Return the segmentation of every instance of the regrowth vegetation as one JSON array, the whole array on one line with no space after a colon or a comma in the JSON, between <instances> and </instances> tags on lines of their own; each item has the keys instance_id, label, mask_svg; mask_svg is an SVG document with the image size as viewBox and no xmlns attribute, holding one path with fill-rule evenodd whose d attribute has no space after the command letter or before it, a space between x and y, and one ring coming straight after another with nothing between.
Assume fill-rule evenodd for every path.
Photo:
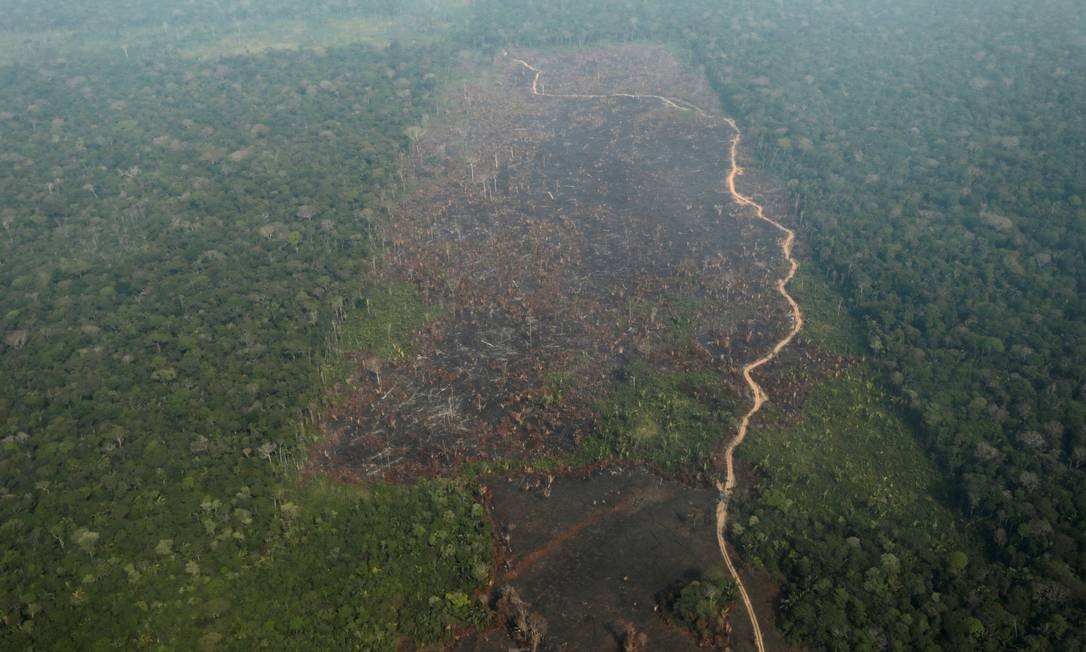
<instances>
[{"instance_id":1,"label":"regrowth vegetation","mask_svg":"<svg viewBox=\"0 0 1086 652\"><path fill-rule=\"evenodd\" d=\"M732 430L737 404L736 396L726 387L719 373L709 371L687 372L663 372L643 363L635 363L618 372L615 385L611 395L597 406L598 423L595 431L584 445L585 455L646 461L664 470L681 474L706 473L713 467L711 456L719 447L722 440Z\"/></svg>"},{"instance_id":2,"label":"regrowth vegetation","mask_svg":"<svg viewBox=\"0 0 1086 652\"><path fill-rule=\"evenodd\" d=\"M738 598L738 592L732 579L722 575L691 580L674 589L662 598L665 617L671 622L687 629L699 645L704 647L711 646L719 649L729 644L730 630L727 621L728 614Z\"/></svg>"}]
</instances>

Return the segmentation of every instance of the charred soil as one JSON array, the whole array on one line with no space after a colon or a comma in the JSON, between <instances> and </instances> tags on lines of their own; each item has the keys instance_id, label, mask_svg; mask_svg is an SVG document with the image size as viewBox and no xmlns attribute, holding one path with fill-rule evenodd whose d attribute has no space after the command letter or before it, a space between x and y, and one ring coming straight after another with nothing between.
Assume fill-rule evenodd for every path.
<instances>
[{"instance_id":1,"label":"charred soil","mask_svg":"<svg viewBox=\"0 0 1086 652\"><path fill-rule=\"evenodd\" d=\"M636 360L664 371L719 370L737 396L745 391L736 369L780 337L789 316L773 289L782 265L771 228L744 215L721 187L732 133L723 123L682 114L635 98L576 103L530 97L525 70L499 60L496 73L447 96L444 113L417 142L411 164L414 176L429 183L403 200L386 232L387 247L380 273L390 281L414 284L425 302L443 308L421 334L419 350L399 360L386 361L379 377L365 373L325 417L327 437L313 463L344 478L400 480L459 473L465 463L569 456L594 429L596 404L609 393L617 373ZM671 92L709 106L709 90L680 71L665 51L641 47L579 53L547 64L570 90L625 91L666 84ZM615 70L631 71L625 80Z\"/></svg>"},{"instance_id":2,"label":"charred soil","mask_svg":"<svg viewBox=\"0 0 1086 652\"><path fill-rule=\"evenodd\" d=\"M694 579L720 563L713 537L715 492L707 488L696 489L672 480L665 480L644 470L613 468L586 476L549 479L545 476L493 478L488 482L491 510L500 527L499 536L504 558L497 576L495 601L501 588L513 585L530 609L546 617L547 633L543 649L621 650L631 629L647 642L647 649L694 650L699 648L686 631L666 624L657 609L664 592L678 581ZM514 642L504 626L462 640L457 650L508 650Z\"/></svg>"},{"instance_id":3,"label":"charred soil","mask_svg":"<svg viewBox=\"0 0 1086 652\"><path fill-rule=\"evenodd\" d=\"M631 368L663 375L713 373L740 411L748 390L740 372L743 364L761 356L790 330L791 311L775 286L787 271L775 229L732 200L723 181L734 131L721 119L630 96L578 101L531 95L532 74L506 57L473 71L478 80L449 91L432 123L414 132L412 154L402 172L419 186L399 204L385 231L385 252L377 272L386 282L411 285L438 316L416 334L413 352L379 362L379 373L363 363L323 419L326 436L311 456L311 468L348 480L410 481L421 476L456 476L470 469L518 469L541 460L564 460L562 468L576 467L584 443L598 433L603 405L629 381ZM717 494L705 480L700 488L644 470L628 466L595 471L590 477L484 476L504 557L491 598L496 606L502 585L515 585L520 593L502 604L529 605L550 620L549 644L577 649L620 649L630 632L646 634L653 648L692 649L692 640L667 625L654 612L659 594L674 583L719 563L712 511ZM661 93L703 108L717 105L704 81L685 72L664 48L633 44L531 59L548 70L546 93ZM800 340L758 374L782 414L799 405L805 377L834 361L812 341ZM463 649L507 649L508 631L498 629L463 642ZM765 206L787 211L786 192L762 180L757 198ZM720 450L735 431L727 424L712 431ZM708 461L719 472L723 460Z\"/></svg>"}]
</instances>

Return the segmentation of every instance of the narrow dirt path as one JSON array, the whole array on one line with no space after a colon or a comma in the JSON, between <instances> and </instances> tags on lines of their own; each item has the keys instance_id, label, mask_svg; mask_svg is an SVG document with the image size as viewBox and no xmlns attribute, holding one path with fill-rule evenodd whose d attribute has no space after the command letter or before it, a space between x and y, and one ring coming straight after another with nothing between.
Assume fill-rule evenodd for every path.
<instances>
[{"instance_id":1,"label":"narrow dirt path","mask_svg":"<svg viewBox=\"0 0 1086 652\"><path fill-rule=\"evenodd\" d=\"M803 327L804 321L802 310L786 288L797 272L799 264L793 255L795 232L765 214L764 206L737 190L736 179L744 171L738 163L738 150L743 134L732 118L722 117L723 121L732 129L735 135L730 145L730 169L726 178L726 187L733 200L739 205L753 208L757 218L773 226L784 234L781 244L782 254L789 264L789 272L776 282L777 290L787 301L792 311L793 323L788 333L765 355L743 366L742 374L753 395L753 405L742 418L737 432L724 451L726 474L724 481L716 480L716 486L721 495L716 510L716 532L718 545L726 567L735 581L751 624L758 652L766 652L761 629L748 592L729 555L724 535L727 524L727 509L730 496L737 483L734 467L734 452L747 436L752 417L759 412L768 398L767 393L753 377L753 372L777 357L782 350L790 344ZM606 94L550 94L540 87L541 70L520 59L512 60L533 73L531 92L533 96L594 100L620 98L658 101L671 108L685 112L692 112L704 118L713 118L700 108L659 95L618 93Z\"/></svg>"}]
</instances>

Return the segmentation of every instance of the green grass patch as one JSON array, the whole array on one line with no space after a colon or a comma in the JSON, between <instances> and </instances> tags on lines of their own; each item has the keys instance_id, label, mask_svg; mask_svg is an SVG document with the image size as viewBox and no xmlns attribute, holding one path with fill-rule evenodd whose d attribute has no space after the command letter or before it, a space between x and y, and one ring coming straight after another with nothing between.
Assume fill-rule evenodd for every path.
<instances>
[{"instance_id":1,"label":"green grass patch","mask_svg":"<svg viewBox=\"0 0 1086 652\"><path fill-rule=\"evenodd\" d=\"M768 509L784 517L801 512L832 515L834 519L866 527L876 527L885 520L933 531L948 527L955 519L936 497L942 494L941 475L906 425L889 407L890 400L883 390L861 372L853 372L842 378L820 381L809 393L800 422L784 428L758 426L773 417L770 411L759 416L750 436L736 454L756 468L761 476L759 509Z\"/></svg>"},{"instance_id":2,"label":"green grass patch","mask_svg":"<svg viewBox=\"0 0 1086 652\"><path fill-rule=\"evenodd\" d=\"M673 345L681 346L687 344L695 334L698 324L698 317L707 305L708 301L689 297L679 297L669 303L658 318L663 320L666 326L669 339Z\"/></svg>"},{"instance_id":3,"label":"green grass patch","mask_svg":"<svg viewBox=\"0 0 1086 652\"><path fill-rule=\"evenodd\" d=\"M459 473L460 478L467 479L491 475L503 475L521 473L543 473L558 472L570 468L576 468L588 465L594 460L587 460L579 450L572 455L558 456L542 456L512 459L483 460L471 461L464 464Z\"/></svg>"},{"instance_id":4,"label":"green grass patch","mask_svg":"<svg viewBox=\"0 0 1086 652\"><path fill-rule=\"evenodd\" d=\"M624 378L616 384L609 397L597 404L598 427L585 442L582 453L587 462L612 457L643 460L670 471L686 473L709 470L711 453L733 429L737 400L726 388L722 378L713 372L662 373L643 363L635 363L625 370Z\"/></svg>"},{"instance_id":5,"label":"green grass patch","mask_svg":"<svg viewBox=\"0 0 1086 652\"><path fill-rule=\"evenodd\" d=\"M858 356L864 354L865 346L861 334L848 312L843 300L820 271L808 263L801 266L788 288L802 308L805 318L805 325L799 336L801 340L809 341L846 356Z\"/></svg>"},{"instance_id":6,"label":"green grass patch","mask_svg":"<svg viewBox=\"0 0 1086 652\"><path fill-rule=\"evenodd\" d=\"M631 305L628 310L615 312L619 326L623 328L640 327L651 319L655 310L655 326L664 330L666 344L680 350L686 350L697 333L706 315L715 307L711 301L687 295L673 295L666 298L662 297Z\"/></svg>"},{"instance_id":7,"label":"green grass patch","mask_svg":"<svg viewBox=\"0 0 1086 652\"><path fill-rule=\"evenodd\" d=\"M356 300L352 310L344 321L340 336L340 349L371 352L387 360L403 359L416 342L418 330L437 317L440 313L439 309L423 304L415 287L407 284L386 284L371 287L360 299Z\"/></svg>"},{"instance_id":8,"label":"green grass patch","mask_svg":"<svg viewBox=\"0 0 1086 652\"><path fill-rule=\"evenodd\" d=\"M552 372L546 376L544 383L544 389L542 398L545 404L551 404L560 403L567 392L575 386L576 382L576 375L566 372Z\"/></svg>"},{"instance_id":9,"label":"green grass patch","mask_svg":"<svg viewBox=\"0 0 1086 652\"><path fill-rule=\"evenodd\" d=\"M333 353L326 356L322 364L322 374L326 381L334 382L348 379L352 371L345 354L359 352L374 354L385 361L394 362L403 360L416 345L419 331L441 313L437 307L423 305L415 287L408 284L391 284L372 285L349 306L345 307L346 315L338 327Z\"/></svg>"}]
</instances>

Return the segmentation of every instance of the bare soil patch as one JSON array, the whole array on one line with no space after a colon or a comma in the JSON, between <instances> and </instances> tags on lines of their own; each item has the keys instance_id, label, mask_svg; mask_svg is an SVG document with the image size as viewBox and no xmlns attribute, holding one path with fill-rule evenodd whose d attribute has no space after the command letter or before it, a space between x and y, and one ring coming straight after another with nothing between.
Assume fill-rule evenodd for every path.
<instances>
[{"instance_id":1,"label":"bare soil patch","mask_svg":"<svg viewBox=\"0 0 1086 652\"><path fill-rule=\"evenodd\" d=\"M620 650L629 622L648 639L648 649L697 650L697 646L685 632L667 625L656 608L661 595L676 583L698 577L720 563L713 532L715 491L662 479L642 469L611 468L586 476L551 479L545 476L508 477L488 481L491 513L501 526L499 534L504 558L498 573L494 598L501 586L512 585L532 608L547 620L547 632L542 650ZM500 627L459 642L457 650L508 650L515 646L505 629Z\"/></svg>"}]
</instances>

